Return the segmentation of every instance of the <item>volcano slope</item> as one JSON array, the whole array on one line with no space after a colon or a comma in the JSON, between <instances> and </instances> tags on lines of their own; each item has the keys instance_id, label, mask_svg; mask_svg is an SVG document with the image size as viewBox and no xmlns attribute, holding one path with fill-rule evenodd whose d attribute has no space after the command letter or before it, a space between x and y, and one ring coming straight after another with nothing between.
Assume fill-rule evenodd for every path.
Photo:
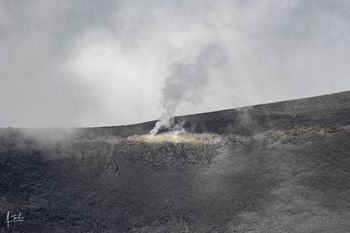
<instances>
[{"instance_id":1,"label":"volcano slope","mask_svg":"<svg viewBox=\"0 0 350 233\"><path fill-rule=\"evenodd\" d=\"M25 222L11 223L9 229L2 223L0 232L297 232L350 232L350 91L336 94L202 114L177 117L175 121L183 123L187 133L165 133L152 137L146 134L153 128L154 122L125 126L67 130L59 129L0 129L0 218L5 221L7 210L16 213L21 212Z\"/></svg>"}]
</instances>

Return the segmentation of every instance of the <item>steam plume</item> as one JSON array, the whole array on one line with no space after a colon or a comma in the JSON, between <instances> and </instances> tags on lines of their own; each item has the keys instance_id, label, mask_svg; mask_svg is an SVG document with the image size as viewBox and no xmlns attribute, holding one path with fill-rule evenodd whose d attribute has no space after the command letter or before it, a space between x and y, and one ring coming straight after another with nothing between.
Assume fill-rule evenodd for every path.
<instances>
[{"instance_id":1,"label":"steam plume","mask_svg":"<svg viewBox=\"0 0 350 233\"><path fill-rule=\"evenodd\" d=\"M163 94L162 103L163 112L159 121L157 121L154 128L149 132L152 134L156 134L161 130L178 128L178 126L174 125L173 117L178 106L183 102L197 102L201 95L200 93L207 84L209 77L214 73L212 72L225 62L226 58L224 51L224 49L217 45L211 44L212 45L205 46L193 60L187 63L175 62L170 66L171 74L165 78L165 85L162 90Z\"/></svg>"}]
</instances>

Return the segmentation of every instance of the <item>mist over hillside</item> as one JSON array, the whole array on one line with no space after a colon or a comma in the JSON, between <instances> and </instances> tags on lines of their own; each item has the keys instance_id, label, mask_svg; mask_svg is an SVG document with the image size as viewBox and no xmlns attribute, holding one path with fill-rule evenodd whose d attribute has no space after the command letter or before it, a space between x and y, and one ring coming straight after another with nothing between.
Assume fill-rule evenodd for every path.
<instances>
[{"instance_id":1,"label":"mist over hillside","mask_svg":"<svg viewBox=\"0 0 350 233\"><path fill-rule=\"evenodd\" d=\"M316 97L200 114L176 117L174 121L183 123L183 132L164 131L154 135L148 134L154 126L155 121L126 126L66 129L32 129L0 128L0 218L5 221L8 210L12 214L22 213L25 221L12 223L8 229L5 223L0 225L1 232L106 232L278 232L327 232L342 233L350 231L350 182L348 178L350 171L349 139L350 133L350 91L335 94Z\"/></svg>"},{"instance_id":2,"label":"mist over hillside","mask_svg":"<svg viewBox=\"0 0 350 233\"><path fill-rule=\"evenodd\" d=\"M198 133L205 132L223 134L231 133L248 134L252 134L271 129L284 129L291 127L295 124L299 126L314 126L321 125L327 127L346 125L350 123L348 104L350 100L350 92L343 92L339 93L320 96L261 105L257 105L213 112L174 117L174 122L183 122L185 131ZM88 128L81 129L81 132L102 135L106 134L110 135L125 136L129 136L135 134L148 134L154 126L157 121L151 121L134 125Z\"/></svg>"}]
</instances>

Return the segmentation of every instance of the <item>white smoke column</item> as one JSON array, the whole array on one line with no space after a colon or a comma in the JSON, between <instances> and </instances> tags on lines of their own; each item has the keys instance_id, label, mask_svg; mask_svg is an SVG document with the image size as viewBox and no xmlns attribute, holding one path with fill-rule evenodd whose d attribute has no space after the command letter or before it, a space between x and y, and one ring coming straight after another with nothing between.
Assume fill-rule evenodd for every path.
<instances>
[{"instance_id":1,"label":"white smoke column","mask_svg":"<svg viewBox=\"0 0 350 233\"><path fill-rule=\"evenodd\" d=\"M226 55L223 48L215 44L211 44L203 48L193 61L187 63L175 62L170 66L171 74L165 80L165 84L163 90L163 95L162 104L163 112L158 122L157 120L155 127L150 132L152 135L156 134L161 130L172 128L174 127L173 117L178 106L183 102L196 102L201 97L203 88L207 85L209 77L213 74L215 70L221 67L226 62Z\"/></svg>"}]
</instances>

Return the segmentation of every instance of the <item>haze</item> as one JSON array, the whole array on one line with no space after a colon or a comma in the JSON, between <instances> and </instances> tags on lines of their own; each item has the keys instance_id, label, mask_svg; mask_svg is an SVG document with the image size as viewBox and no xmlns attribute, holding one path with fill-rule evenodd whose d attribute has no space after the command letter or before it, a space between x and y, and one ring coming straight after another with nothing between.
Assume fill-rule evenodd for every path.
<instances>
[{"instance_id":1,"label":"haze","mask_svg":"<svg viewBox=\"0 0 350 233\"><path fill-rule=\"evenodd\" d=\"M0 4L0 127L73 127L130 124L159 118L164 112L164 106L170 92L172 96L180 96L172 113L177 115L209 111L350 90L350 45L350 2L345 0L311 0L307 1L291 0L276 1L272 0L200 1L185 0L139 1L132 0L108 1L70 1L36 0L30 1L2 0ZM174 89L166 85L169 77L174 77L172 67L179 63L188 74L189 66L198 64L197 59L209 45L220 49L220 64L213 69L205 69L193 72L198 75L180 78Z\"/></svg>"}]
</instances>

